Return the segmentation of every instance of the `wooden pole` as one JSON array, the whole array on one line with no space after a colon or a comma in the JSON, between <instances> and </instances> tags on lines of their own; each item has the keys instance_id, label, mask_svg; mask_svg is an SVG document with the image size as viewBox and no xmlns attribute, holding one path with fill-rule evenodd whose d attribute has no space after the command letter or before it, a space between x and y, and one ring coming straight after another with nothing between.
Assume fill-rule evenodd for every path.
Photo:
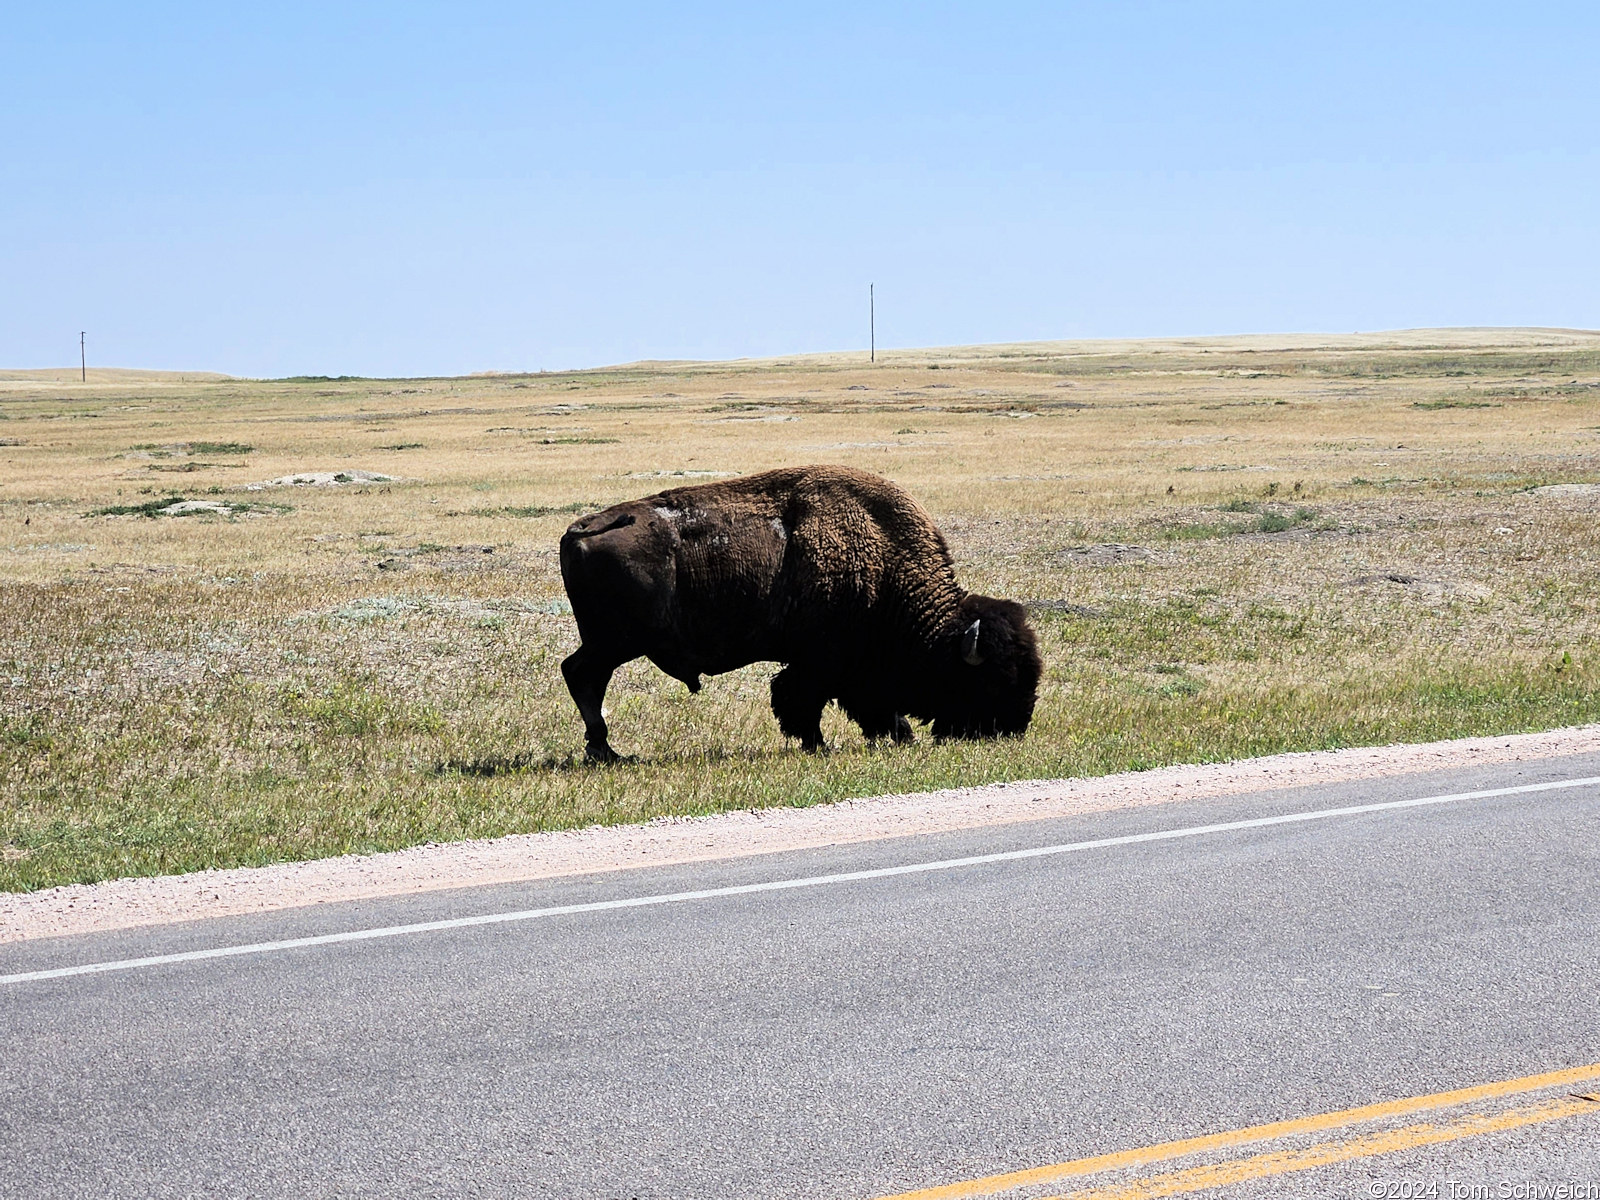
<instances>
[{"instance_id":1,"label":"wooden pole","mask_svg":"<svg viewBox=\"0 0 1600 1200\"><path fill-rule=\"evenodd\" d=\"M875 363L875 284L869 283L869 344L870 362Z\"/></svg>"},{"instance_id":2,"label":"wooden pole","mask_svg":"<svg viewBox=\"0 0 1600 1200\"><path fill-rule=\"evenodd\" d=\"M86 362L85 335L85 331L80 331L80 361L81 381L86 382Z\"/></svg>"}]
</instances>

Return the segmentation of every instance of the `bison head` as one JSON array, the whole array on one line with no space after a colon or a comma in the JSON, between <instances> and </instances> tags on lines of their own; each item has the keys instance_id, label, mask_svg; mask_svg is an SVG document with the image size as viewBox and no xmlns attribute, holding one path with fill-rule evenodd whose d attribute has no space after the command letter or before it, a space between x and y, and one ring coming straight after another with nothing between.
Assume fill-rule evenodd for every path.
<instances>
[{"instance_id":1,"label":"bison head","mask_svg":"<svg viewBox=\"0 0 1600 1200\"><path fill-rule=\"evenodd\" d=\"M947 636L941 654L946 660L946 684L932 726L935 738L967 738L1022 735L1032 719L1042 667L1035 637L1022 606L1016 602L969 593L961 602L958 622Z\"/></svg>"}]
</instances>

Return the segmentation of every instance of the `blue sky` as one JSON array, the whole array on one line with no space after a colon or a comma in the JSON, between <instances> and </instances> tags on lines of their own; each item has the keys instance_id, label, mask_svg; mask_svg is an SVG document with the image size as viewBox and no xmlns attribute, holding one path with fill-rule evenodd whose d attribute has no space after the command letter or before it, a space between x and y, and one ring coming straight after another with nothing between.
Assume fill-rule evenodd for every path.
<instances>
[{"instance_id":1,"label":"blue sky","mask_svg":"<svg viewBox=\"0 0 1600 1200\"><path fill-rule=\"evenodd\" d=\"M379 4L9 6L0 40L0 366L73 362L79 328L89 330L92 363L248 373L411 374L574 367L645 358L724 358L864 346L867 283L876 282L880 346L1059 338L1494 324L1600 325L1600 7L1589 5L1202 4L661 6L428 4Z\"/></svg>"}]
</instances>

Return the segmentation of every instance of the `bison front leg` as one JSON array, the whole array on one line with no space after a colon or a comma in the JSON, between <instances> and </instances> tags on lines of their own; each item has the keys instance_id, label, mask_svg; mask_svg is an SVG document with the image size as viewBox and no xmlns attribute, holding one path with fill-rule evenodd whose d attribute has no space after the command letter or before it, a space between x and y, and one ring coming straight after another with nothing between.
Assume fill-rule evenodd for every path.
<instances>
[{"instance_id":1,"label":"bison front leg","mask_svg":"<svg viewBox=\"0 0 1600 1200\"><path fill-rule=\"evenodd\" d=\"M799 738L805 751L816 752L825 749L820 727L821 714L830 698L826 689L812 674L791 664L780 671L771 681L771 707L785 736Z\"/></svg>"},{"instance_id":2,"label":"bison front leg","mask_svg":"<svg viewBox=\"0 0 1600 1200\"><path fill-rule=\"evenodd\" d=\"M849 699L841 698L841 705L849 717L856 722L868 740L875 743L887 737L897 745L915 741L915 734L909 722L904 716L892 711L854 703Z\"/></svg>"},{"instance_id":3,"label":"bison front leg","mask_svg":"<svg viewBox=\"0 0 1600 1200\"><path fill-rule=\"evenodd\" d=\"M914 742L915 734L909 722L903 715L894 714L891 720L885 723L880 733L863 727L863 731L869 739L875 741L882 737L888 737L896 744L906 744Z\"/></svg>"},{"instance_id":4,"label":"bison front leg","mask_svg":"<svg viewBox=\"0 0 1600 1200\"><path fill-rule=\"evenodd\" d=\"M617 663L598 655L588 646L581 647L561 663L562 673L584 722L586 738L586 757L590 762L607 763L618 761L621 757L609 746L608 729L603 712L603 698Z\"/></svg>"}]
</instances>

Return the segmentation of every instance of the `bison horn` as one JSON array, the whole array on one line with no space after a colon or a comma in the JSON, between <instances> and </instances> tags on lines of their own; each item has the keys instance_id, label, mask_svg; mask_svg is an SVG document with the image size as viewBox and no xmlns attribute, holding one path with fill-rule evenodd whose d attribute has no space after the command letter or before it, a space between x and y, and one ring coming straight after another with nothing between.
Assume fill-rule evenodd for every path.
<instances>
[{"instance_id":1,"label":"bison horn","mask_svg":"<svg viewBox=\"0 0 1600 1200\"><path fill-rule=\"evenodd\" d=\"M965 663L972 666L979 666L984 663L985 658L978 648L980 621L975 619L965 632L962 641L962 658Z\"/></svg>"}]
</instances>

